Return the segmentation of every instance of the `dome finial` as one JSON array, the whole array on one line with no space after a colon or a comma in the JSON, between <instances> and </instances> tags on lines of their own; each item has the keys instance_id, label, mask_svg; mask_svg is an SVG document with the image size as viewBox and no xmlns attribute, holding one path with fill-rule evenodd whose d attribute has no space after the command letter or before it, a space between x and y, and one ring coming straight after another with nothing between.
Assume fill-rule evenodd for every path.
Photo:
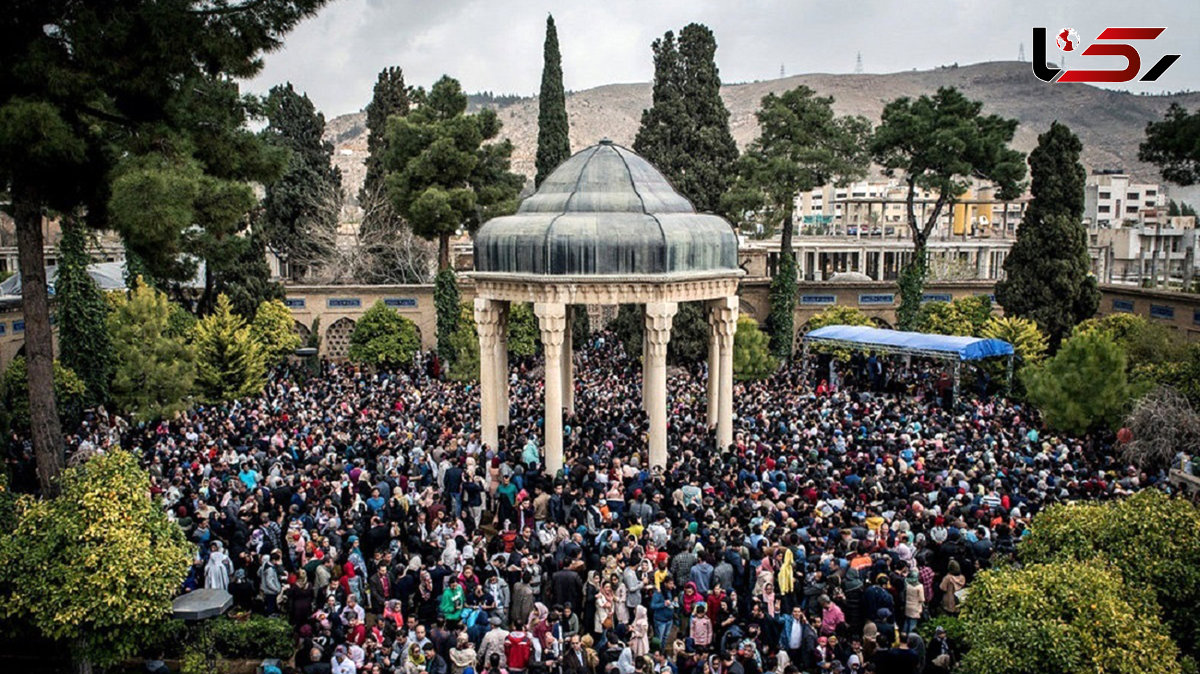
<instances>
[{"instance_id":1,"label":"dome finial","mask_svg":"<svg viewBox=\"0 0 1200 674\"><path fill-rule=\"evenodd\" d=\"M611 139L607 137L603 137L599 142L600 145L606 145L606 146L615 144L613 143Z\"/></svg>"}]
</instances>

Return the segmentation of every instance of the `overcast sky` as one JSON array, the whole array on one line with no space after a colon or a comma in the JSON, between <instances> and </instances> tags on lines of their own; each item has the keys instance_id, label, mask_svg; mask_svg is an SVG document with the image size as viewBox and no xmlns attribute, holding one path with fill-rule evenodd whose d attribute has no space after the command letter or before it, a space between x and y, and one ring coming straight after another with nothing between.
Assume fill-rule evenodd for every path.
<instances>
[{"instance_id":1,"label":"overcast sky","mask_svg":"<svg viewBox=\"0 0 1200 674\"><path fill-rule=\"evenodd\" d=\"M1194 0L1068 0L1048 1L918 0L818 1L760 0L333 0L317 15L288 35L284 48L265 57L265 70L245 87L259 94L286 80L307 93L328 117L359 110L367 103L378 71L391 64L403 67L408 83L427 86L445 73L458 78L466 90L533 95L539 87L546 13L554 14L561 46L566 89L580 90L610 83L649 81L653 73L650 44L654 38L694 21L709 25L718 39L717 60L724 83L777 78L782 64L788 75L817 72L852 73L857 53L861 51L865 73L879 73L1016 58L1023 42L1027 61L1032 56L1031 27L1044 25L1052 34L1066 27L1076 28L1085 47L1107 26L1166 26L1166 32L1152 43L1139 43L1143 73L1165 52L1183 55L1155 84L1119 86L1154 91L1200 88L1200 2ZM1067 55L1067 67L1119 68L1124 61L1107 57L1082 57ZM1055 62L1062 53L1051 43L1047 54Z\"/></svg>"}]
</instances>

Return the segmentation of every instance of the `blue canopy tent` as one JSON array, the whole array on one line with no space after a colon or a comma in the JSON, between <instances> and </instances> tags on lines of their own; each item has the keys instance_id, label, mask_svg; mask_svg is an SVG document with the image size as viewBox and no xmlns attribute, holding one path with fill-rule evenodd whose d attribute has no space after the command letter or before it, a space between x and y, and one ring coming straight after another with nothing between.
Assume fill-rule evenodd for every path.
<instances>
[{"instance_id":1,"label":"blue canopy tent","mask_svg":"<svg viewBox=\"0 0 1200 674\"><path fill-rule=\"evenodd\" d=\"M881 353L927 357L953 362L954 388L957 396L961 363L995 357L1007 357L1009 383L1011 386L1013 348L1011 344L1002 340L959 336L952 336L890 330L863 326L833 325L814 330L805 334L802 341L805 357L810 345L825 345Z\"/></svg>"}]
</instances>

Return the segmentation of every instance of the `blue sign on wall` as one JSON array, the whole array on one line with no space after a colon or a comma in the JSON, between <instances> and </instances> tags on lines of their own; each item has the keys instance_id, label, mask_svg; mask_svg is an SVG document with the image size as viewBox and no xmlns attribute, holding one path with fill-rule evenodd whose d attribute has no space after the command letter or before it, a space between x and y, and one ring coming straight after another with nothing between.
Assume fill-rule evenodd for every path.
<instances>
[{"instance_id":1,"label":"blue sign on wall","mask_svg":"<svg viewBox=\"0 0 1200 674\"><path fill-rule=\"evenodd\" d=\"M13 322L13 333L19 333L24 332L25 328L25 320L18 320Z\"/></svg>"},{"instance_id":2,"label":"blue sign on wall","mask_svg":"<svg viewBox=\"0 0 1200 674\"><path fill-rule=\"evenodd\" d=\"M385 298L384 301L385 305L394 308L417 308L418 304L416 298Z\"/></svg>"},{"instance_id":3,"label":"blue sign on wall","mask_svg":"<svg viewBox=\"0 0 1200 674\"><path fill-rule=\"evenodd\" d=\"M1134 302L1130 300L1112 299L1112 308L1114 312L1132 313L1134 310Z\"/></svg>"},{"instance_id":4,"label":"blue sign on wall","mask_svg":"<svg viewBox=\"0 0 1200 674\"><path fill-rule=\"evenodd\" d=\"M1150 316L1154 318L1169 320L1173 320L1175 317L1175 310L1173 306L1152 304L1150 306Z\"/></svg>"},{"instance_id":5,"label":"blue sign on wall","mask_svg":"<svg viewBox=\"0 0 1200 674\"><path fill-rule=\"evenodd\" d=\"M831 305L836 304L836 296L831 294L825 295L801 295L800 301L801 305Z\"/></svg>"},{"instance_id":6,"label":"blue sign on wall","mask_svg":"<svg viewBox=\"0 0 1200 674\"><path fill-rule=\"evenodd\" d=\"M987 297L991 303L995 303L995 294L980 293L975 296L982 297Z\"/></svg>"},{"instance_id":7,"label":"blue sign on wall","mask_svg":"<svg viewBox=\"0 0 1200 674\"><path fill-rule=\"evenodd\" d=\"M7 331L7 324L0 322L0 336L5 335Z\"/></svg>"},{"instance_id":8,"label":"blue sign on wall","mask_svg":"<svg viewBox=\"0 0 1200 674\"><path fill-rule=\"evenodd\" d=\"M1195 310L1193 320L1194 324L1200 325L1200 310Z\"/></svg>"},{"instance_id":9,"label":"blue sign on wall","mask_svg":"<svg viewBox=\"0 0 1200 674\"><path fill-rule=\"evenodd\" d=\"M895 294L860 294L858 299L859 305L893 305L895 301Z\"/></svg>"},{"instance_id":10,"label":"blue sign on wall","mask_svg":"<svg viewBox=\"0 0 1200 674\"><path fill-rule=\"evenodd\" d=\"M357 308L361 307L361 298L329 298L326 305L330 308Z\"/></svg>"},{"instance_id":11,"label":"blue sign on wall","mask_svg":"<svg viewBox=\"0 0 1200 674\"><path fill-rule=\"evenodd\" d=\"M922 294L922 302L952 302L953 298L951 294L931 293Z\"/></svg>"},{"instance_id":12,"label":"blue sign on wall","mask_svg":"<svg viewBox=\"0 0 1200 674\"><path fill-rule=\"evenodd\" d=\"M287 298L283 301L287 307L294 309L300 309L305 308L306 304L306 300L303 298Z\"/></svg>"}]
</instances>

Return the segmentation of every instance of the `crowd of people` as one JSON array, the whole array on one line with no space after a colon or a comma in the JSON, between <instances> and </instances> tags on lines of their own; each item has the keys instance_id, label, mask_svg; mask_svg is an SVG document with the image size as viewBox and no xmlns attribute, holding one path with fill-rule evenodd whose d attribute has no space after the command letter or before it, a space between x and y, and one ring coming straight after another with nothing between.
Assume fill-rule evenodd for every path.
<instances>
[{"instance_id":1,"label":"crowd of people","mask_svg":"<svg viewBox=\"0 0 1200 674\"><path fill-rule=\"evenodd\" d=\"M609 333L597 333L576 351L576 412L564 421L565 469L553 476L540 470L542 396L536 360L513 363L510 420L497 449L480 445L477 385L440 378L429 354L403 372L379 372L328 362L317 377L281 367L260 396L228 405L200 406L161 424L138 426L94 416L71 441L82 452L120 445L142 453L154 491L197 549L183 592L202 587L227 588L239 608L290 620L298 646L293 668L306 673L501 674L788 674L796 672L945 673L958 656L943 630L922 628L936 616L957 614L974 575L1012 556L1033 515L1052 502L1113 497L1152 485L1161 478L1124 467L1107 442L1046 435L1028 411L999 397L964 400L949 408L937 370L857 359L835 383L798 365L735 387L736 440L719 449L707 424L704 368L673 368L669 383L669 461L664 470L646 466L646 416L640 408L640 366Z\"/></svg>"}]
</instances>

